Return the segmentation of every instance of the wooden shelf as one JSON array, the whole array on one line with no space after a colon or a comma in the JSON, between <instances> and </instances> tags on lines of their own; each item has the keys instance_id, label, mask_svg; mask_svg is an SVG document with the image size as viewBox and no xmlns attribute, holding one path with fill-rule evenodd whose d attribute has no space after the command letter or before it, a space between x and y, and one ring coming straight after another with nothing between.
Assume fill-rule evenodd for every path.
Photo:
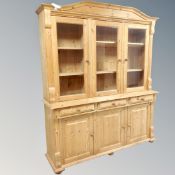
<instances>
[{"instance_id":1,"label":"wooden shelf","mask_svg":"<svg viewBox=\"0 0 175 175\"><path fill-rule=\"evenodd\" d=\"M116 73L116 71L97 71L97 74L109 74Z\"/></svg>"},{"instance_id":2,"label":"wooden shelf","mask_svg":"<svg viewBox=\"0 0 175 175\"><path fill-rule=\"evenodd\" d=\"M58 50L83 50L83 48L81 47L58 47Z\"/></svg>"},{"instance_id":3,"label":"wooden shelf","mask_svg":"<svg viewBox=\"0 0 175 175\"><path fill-rule=\"evenodd\" d=\"M116 42L114 41L96 41L96 43L101 44L116 44Z\"/></svg>"},{"instance_id":4,"label":"wooden shelf","mask_svg":"<svg viewBox=\"0 0 175 175\"><path fill-rule=\"evenodd\" d=\"M117 45L118 44L114 41L96 41L97 46L110 47L116 47Z\"/></svg>"},{"instance_id":5,"label":"wooden shelf","mask_svg":"<svg viewBox=\"0 0 175 175\"><path fill-rule=\"evenodd\" d=\"M142 43L137 43L129 42L128 45L131 46L135 47L138 46L144 46L146 44Z\"/></svg>"},{"instance_id":6,"label":"wooden shelf","mask_svg":"<svg viewBox=\"0 0 175 175\"><path fill-rule=\"evenodd\" d=\"M60 77L71 76L83 75L83 72L76 72L74 73L60 73L59 75Z\"/></svg>"},{"instance_id":7,"label":"wooden shelf","mask_svg":"<svg viewBox=\"0 0 175 175\"><path fill-rule=\"evenodd\" d=\"M142 69L128 69L127 73L128 72L140 72L144 70Z\"/></svg>"}]
</instances>

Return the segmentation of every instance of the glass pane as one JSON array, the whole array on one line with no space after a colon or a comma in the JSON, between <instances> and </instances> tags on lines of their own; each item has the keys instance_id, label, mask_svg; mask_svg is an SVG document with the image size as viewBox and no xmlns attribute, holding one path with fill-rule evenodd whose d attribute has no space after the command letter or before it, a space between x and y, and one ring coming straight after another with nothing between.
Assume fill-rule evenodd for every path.
<instances>
[{"instance_id":1,"label":"glass pane","mask_svg":"<svg viewBox=\"0 0 175 175\"><path fill-rule=\"evenodd\" d=\"M145 46L145 29L129 29L128 34L128 65L127 80L127 84L128 88L132 87L136 87L143 86L144 70L144 64Z\"/></svg>"},{"instance_id":2,"label":"glass pane","mask_svg":"<svg viewBox=\"0 0 175 175\"><path fill-rule=\"evenodd\" d=\"M116 81L117 61L117 28L98 26L96 28L96 57L97 65L96 63L97 81L97 91L101 91L114 90L116 89Z\"/></svg>"},{"instance_id":3,"label":"glass pane","mask_svg":"<svg viewBox=\"0 0 175 175\"><path fill-rule=\"evenodd\" d=\"M145 43L145 29L129 29L129 39L128 37L129 42L134 43Z\"/></svg>"},{"instance_id":4,"label":"glass pane","mask_svg":"<svg viewBox=\"0 0 175 175\"><path fill-rule=\"evenodd\" d=\"M139 71L141 72L128 72L128 86L129 88L134 87L144 86L143 85L143 71Z\"/></svg>"},{"instance_id":5,"label":"glass pane","mask_svg":"<svg viewBox=\"0 0 175 175\"><path fill-rule=\"evenodd\" d=\"M69 95L76 94L84 93L84 76L83 59L84 55L83 48L83 26L78 24L70 24L58 23L57 26L58 46L59 77L60 79L60 94L61 96L65 95Z\"/></svg>"}]
</instances>

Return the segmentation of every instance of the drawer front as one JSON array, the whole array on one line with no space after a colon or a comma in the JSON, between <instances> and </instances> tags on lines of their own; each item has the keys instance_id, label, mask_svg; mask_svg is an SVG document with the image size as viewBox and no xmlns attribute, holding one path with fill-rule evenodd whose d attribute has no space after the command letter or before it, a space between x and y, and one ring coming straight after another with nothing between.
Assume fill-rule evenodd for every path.
<instances>
[{"instance_id":1,"label":"drawer front","mask_svg":"<svg viewBox=\"0 0 175 175\"><path fill-rule=\"evenodd\" d=\"M117 107L126 105L127 103L126 99L122 100L118 100L105 102L99 103L97 106L98 109L103 109Z\"/></svg>"},{"instance_id":2,"label":"drawer front","mask_svg":"<svg viewBox=\"0 0 175 175\"><path fill-rule=\"evenodd\" d=\"M131 98L129 101L130 104L142 103L146 102L153 101L153 95L149 95L147 96L140 96Z\"/></svg>"},{"instance_id":3,"label":"drawer front","mask_svg":"<svg viewBox=\"0 0 175 175\"><path fill-rule=\"evenodd\" d=\"M62 116L66 116L76 114L87 112L93 111L94 109L94 105L92 104L90 105L86 105L73 107L62 109L61 109L59 113L61 117Z\"/></svg>"}]
</instances>

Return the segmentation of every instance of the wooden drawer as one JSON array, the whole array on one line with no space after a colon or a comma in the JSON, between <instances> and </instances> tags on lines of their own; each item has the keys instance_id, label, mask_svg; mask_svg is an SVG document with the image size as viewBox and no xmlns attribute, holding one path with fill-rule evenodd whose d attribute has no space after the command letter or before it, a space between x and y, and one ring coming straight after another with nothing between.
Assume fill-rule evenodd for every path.
<instances>
[{"instance_id":1,"label":"wooden drawer","mask_svg":"<svg viewBox=\"0 0 175 175\"><path fill-rule=\"evenodd\" d=\"M110 101L106 102L98 103L97 108L100 109L113 108L114 107L123 106L127 104L127 103L126 99L122 99L124 100L118 100Z\"/></svg>"},{"instance_id":2,"label":"wooden drawer","mask_svg":"<svg viewBox=\"0 0 175 175\"><path fill-rule=\"evenodd\" d=\"M93 111L94 109L94 104L90 104L92 105L85 105L81 106L71 107L63 109L61 109L59 113L61 117L62 116L66 116L76 114L87 112Z\"/></svg>"},{"instance_id":3,"label":"wooden drawer","mask_svg":"<svg viewBox=\"0 0 175 175\"><path fill-rule=\"evenodd\" d=\"M129 101L130 104L142 103L146 102L153 101L153 96L151 95L147 95L149 96L140 96L131 98Z\"/></svg>"}]
</instances>

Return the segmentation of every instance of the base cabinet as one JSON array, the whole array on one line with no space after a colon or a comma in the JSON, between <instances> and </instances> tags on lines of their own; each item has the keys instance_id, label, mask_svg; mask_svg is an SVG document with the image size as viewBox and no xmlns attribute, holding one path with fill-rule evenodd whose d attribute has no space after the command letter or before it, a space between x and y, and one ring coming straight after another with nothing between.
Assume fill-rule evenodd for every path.
<instances>
[{"instance_id":1,"label":"base cabinet","mask_svg":"<svg viewBox=\"0 0 175 175\"><path fill-rule=\"evenodd\" d=\"M85 106L81 106L77 107L80 114L74 114L74 108L67 112L67 108L55 109L57 118L55 127L57 128L56 141L56 159L54 164L54 168L58 170L78 162L80 162L85 159L89 159L90 157L94 157L116 151L116 150L144 141L153 141L152 125L153 101L153 96L148 96L151 101L145 102L145 101L141 104L137 104L137 102L132 99L130 100L131 104L125 99L125 103L121 104L125 106L115 106L122 103L118 103L112 108L105 108L102 110L99 105L93 104L87 105L87 109ZM91 110L88 112L82 113L90 108ZM144 99L148 99L146 95ZM54 112L49 113L54 115ZM50 116L48 117L55 118ZM111 107L110 105L107 106Z\"/></svg>"}]
</instances>

